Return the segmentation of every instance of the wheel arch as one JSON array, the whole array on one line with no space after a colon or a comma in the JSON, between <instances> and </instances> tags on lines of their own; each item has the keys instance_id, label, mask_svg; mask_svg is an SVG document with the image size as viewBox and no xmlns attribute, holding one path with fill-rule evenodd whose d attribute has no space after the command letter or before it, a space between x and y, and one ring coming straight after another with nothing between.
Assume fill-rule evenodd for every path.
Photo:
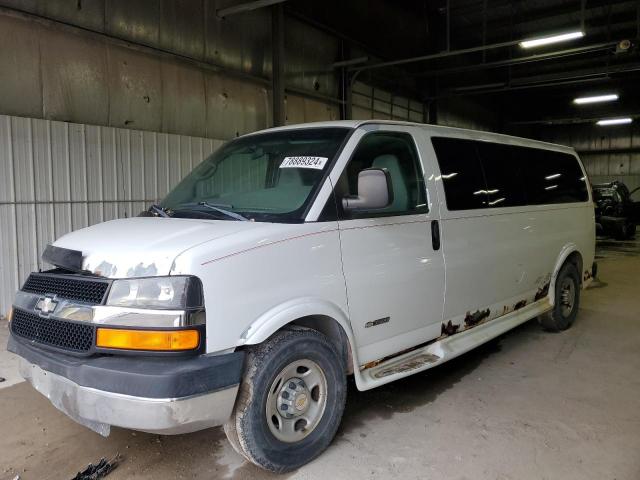
<instances>
[{"instance_id":1,"label":"wheel arch","mask_svg":"<svg viewBox=\"0 0 640 480\"><path fill-rule=\"evenodd\" d=\"M351 327L346 313L338 306L330 302L313 298L290 300L284 304L269 310L249 326L242 335L241 345L254 345L264 342L277 332L285 328L294 326L313 329L327 336L339 346L344 359L347 374L353 373L357 361L355 353L355 343Z\"/></svg>"},{"instance_id":2,"label":"wheel arch","mask_svg":"<svg viewBox=\"0 0 640 480\"><path fill-rule=\"evenodd\" d=\"M550 283L549 293L549 297L551 304L555 305L555 286L558 275L561 269L567 262L572 263L576 266L578 273L579 280L581 285L583 284L583 257L576 244L571 243L564 246L556 262Z\"/></svg>"}]
</instances>

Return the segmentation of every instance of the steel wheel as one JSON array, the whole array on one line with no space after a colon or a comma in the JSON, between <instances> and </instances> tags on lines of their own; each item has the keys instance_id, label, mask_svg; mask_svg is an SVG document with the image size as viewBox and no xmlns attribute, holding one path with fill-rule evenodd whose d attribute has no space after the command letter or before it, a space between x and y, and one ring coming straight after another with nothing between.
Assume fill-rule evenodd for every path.
<instances>
[{"instance_id":1,"label":"steel wheel","mask_svg":"<svg viewBox=\"0 0 640 480\"><path fill-rule=\"evenodd\" d=\"M225 426L225 431L235 449L252 463L272 472L280 473L289 472L311 461L326 449L334 437L340 423L346 400L346 362L337 343L314 329L291 327L277 332L264 342L247 348L243 376L233 413Z\"/></svg>"},{"instance_id":2,"label":"steel wheel","mask_svg":"<svg viewBox=\"0 0 640 480\"><path fill-rule=\"evenodd\" d=\"M299 441L306 437L316 428L323 416L327 401L327 382L324 372L314 361L303 359L291 363L281 370L272 383L266 402L266 420L271 433L282 442L291 443Z\"/></svg>"},{"instance_id":3,"label":"steel wheel","mask_svg":"<svg viewBox=\"0 0 640 480\"><path fill-rule=\"evenodd\" d=\"M541 315L538 319L541 324L546 330L556 332L565 330L571 326L575 319L579 310L580 296L580 274L574 263L569 262L565 262L557 275L554 289L555 293L555 301L552 309Z\"/></svg>"},{"instance_id":4,"label":"steel wheel","mask_svg":"<svg viewBox=\"0 0 640 480\"><path fill-rule=\"evenodd\" d=\"M576 293L575 285L572 278L568 277L564 277L560 285L560 299L561 313L564 318L566 318L570 316L573 310L575 301Z\"/></svg>"}]
</instances>

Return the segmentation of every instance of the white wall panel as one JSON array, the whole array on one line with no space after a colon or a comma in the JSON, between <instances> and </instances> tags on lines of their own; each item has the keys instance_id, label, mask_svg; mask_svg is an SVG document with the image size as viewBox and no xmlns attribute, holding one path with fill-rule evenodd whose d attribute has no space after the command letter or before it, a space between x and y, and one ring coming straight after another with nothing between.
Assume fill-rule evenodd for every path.
<instances>
[{"instance_id":1,"label":"white wall panel","mask_svg":"<svg viewBox=\"0 0 640 480\"><path fill-rule=\"evenodd\" d=\"M111 219L134 216L154 202L164 197L173 186L207 156L224 143L219 140L177 135L0 115L0 252L0 315L5 314L10 306L14 293L24 281L30 272L42 268L40 256L46 245L70 231Z\"/></svg>"}]
</instances>

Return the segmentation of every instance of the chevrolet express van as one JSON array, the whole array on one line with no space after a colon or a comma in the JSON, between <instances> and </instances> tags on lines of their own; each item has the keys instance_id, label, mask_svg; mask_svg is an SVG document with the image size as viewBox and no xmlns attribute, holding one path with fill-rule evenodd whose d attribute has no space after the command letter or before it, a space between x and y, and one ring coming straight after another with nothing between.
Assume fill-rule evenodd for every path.
<instances>
[{"instance_id":1,"label":"chevrolet express van","mask_svg":"<svg viewBox=\"0 0 640 480\"><path fill-rule=\"evenodd\" d=\"M171 435L223 424L232 446L248 460L270 471L285 472L311 461L327 447L337 431L345 404L347 375L353 375L357 389L366 390L435 367L537 316L545 330L567 330L577 315L581 291L594 275L594 211L587 175L574 149L501 135L427 125L373 121L338 121L276 128L243 136L227 143L198 166L162 202L136 218L109 221L67 234L45 249L43 260L55 268L31 274L15 297L10 324L9 350L21 356L20 373L58 408L77 421L106 436L112 426Z\"/></svg>"}]
</instances>

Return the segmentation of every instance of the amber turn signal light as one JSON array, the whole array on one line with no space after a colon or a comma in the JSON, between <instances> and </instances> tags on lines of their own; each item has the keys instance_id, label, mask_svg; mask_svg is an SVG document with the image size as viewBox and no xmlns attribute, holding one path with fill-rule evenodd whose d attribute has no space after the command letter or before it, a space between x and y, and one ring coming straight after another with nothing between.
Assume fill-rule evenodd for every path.
<instances>
[{"instance_id":1,"label":"amber turn signal light","mask_svg":"<svg viewBox=\"0 0 640 480\"><path fill-rule=\"evenodd\" d=\"M131 350L164 351L174 351L191 350L197 348L199 344L199 334L198 330L139 330L107 328L98 328L96 336L96 346L102 348L122 349Z\"/></svg>"}]
</instances>

